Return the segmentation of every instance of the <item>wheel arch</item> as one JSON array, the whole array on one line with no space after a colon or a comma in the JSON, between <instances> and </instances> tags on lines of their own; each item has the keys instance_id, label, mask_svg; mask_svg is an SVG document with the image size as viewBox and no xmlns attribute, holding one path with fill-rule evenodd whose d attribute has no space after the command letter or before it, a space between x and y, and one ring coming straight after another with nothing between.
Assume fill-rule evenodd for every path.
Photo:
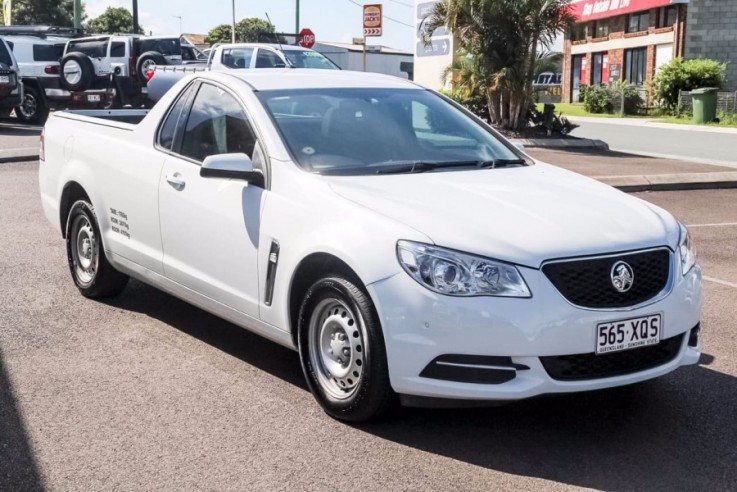
<instances>
[{"instance_id":1,"label":"wheel arch","mask_svg":"<svg viewBox=\"0 0 737 492\"><path fill-rule=\"evenodd\" d=\"M59 210L59 220L62 237L66 238L66 221L72 206L77 200L84 199L91 203L90 197L82 186L77 181L68 181L64 187L61 196Z\"/></svg>"},{"instance_id":2,"label":"wheel arch","mask_svg":"<svg viewBox=\"0 0 737 492\"><path fill-rule=\"evenodd\" d=\"M294 270L290 284L288 301L289 329L294 346L298 345L297 338L298 332L297 328L299 313L303 298L309 288L318 280L328 275L339 275L352 282L370 297L365 285L357 273L347 262L331 253L315 252L302 259Z\"/></svg>"}]
</instances>

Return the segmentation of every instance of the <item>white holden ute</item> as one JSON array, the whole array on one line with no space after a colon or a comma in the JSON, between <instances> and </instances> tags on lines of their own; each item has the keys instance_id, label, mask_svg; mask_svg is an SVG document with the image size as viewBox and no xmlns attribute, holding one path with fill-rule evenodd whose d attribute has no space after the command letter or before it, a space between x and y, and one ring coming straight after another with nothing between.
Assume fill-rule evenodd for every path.
<instances>
[{"instance_id":1,"label":"white holden ute","mask_svg":"<svg viewBox=\"0 0 737 492\"><path fill-rule=\"evenodd\" d=\"M151 111L134 110L54 112L41 139L40 187L44 213L65 240L72 279L84 297L99 298L121 294L131 276L298 352L308 386L323 409L333 417L354 422L370 420L398 402L408 405L458 405L517 400L540 395L594 390L641 382L697 362L700 352L701 273L686 228L664 210L591 179L532 159L460 106L438 94L401 79L381 75L338 71L268 69L251 71L194 74L178 82Z\"/></svg>"}]
</instances>

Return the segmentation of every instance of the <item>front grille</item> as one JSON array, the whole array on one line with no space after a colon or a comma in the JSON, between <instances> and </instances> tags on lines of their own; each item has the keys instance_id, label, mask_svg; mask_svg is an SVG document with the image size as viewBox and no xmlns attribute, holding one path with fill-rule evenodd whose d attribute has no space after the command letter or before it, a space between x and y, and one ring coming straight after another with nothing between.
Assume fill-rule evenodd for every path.
<instances>
[{"instance_id":1,"label":"front grille","mask_svg":"<svg viewBox=\"0 0 737 492\"><path fill-rule=\"evenodd\" d=\"M670 270L670 251L665 248L643 252L628 253L607 257L576 259L545 264L542 269L544 273L563 296L570 302L578 306L592 308L617 308L633 306L649 300L664 290L668 281ZM619 261L624 261L630 265L634 274L634 279L631 287L627 292L621 293L614 288L611 277L612 266Z\"/></svg>"},{"instance_id":2,"label":"front grille","mask_svg":"<svg viewBox=\"0 0 737 492\"><path fill-rule=\"evenodd\" d=\"M630 350L601 355L593 353L570 355L540 357L540 361L551 378L563 381L587 380L611 377L629 374L657 367L673 360L678 353L682 345L684 333L672 338L661 340L658 344Z\"/></svg>"}]
</instances>

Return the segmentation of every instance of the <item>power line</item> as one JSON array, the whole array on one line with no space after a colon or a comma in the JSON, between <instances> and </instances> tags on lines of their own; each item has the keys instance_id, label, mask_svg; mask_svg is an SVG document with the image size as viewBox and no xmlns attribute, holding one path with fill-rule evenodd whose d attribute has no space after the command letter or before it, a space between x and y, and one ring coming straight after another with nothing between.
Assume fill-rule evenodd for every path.
<instances>
[{"instance_id":1,"label":"power line","mask_svg":"<svg viewBox=\"0 0 737 492\"><path fill-rule=\"evenodd\" d=\"M414 5L409 4L398 0L388 0L391 2L408 7L409 8L414 8Z\"/></svg>"},{"instance_id":2,"label":"power line","mask_svg":"<svg viewBox=\"0 0 737 492\"><path fill-rule=\"evenodd\" d=\"M414 28L415 26L404 22L393 18L383 14L383 18L394 22L402 25L408 27ZM361 4L354 0L349 0L349 2L362 8L363 8L363 4Z\"/></svg>"}]
</instances>

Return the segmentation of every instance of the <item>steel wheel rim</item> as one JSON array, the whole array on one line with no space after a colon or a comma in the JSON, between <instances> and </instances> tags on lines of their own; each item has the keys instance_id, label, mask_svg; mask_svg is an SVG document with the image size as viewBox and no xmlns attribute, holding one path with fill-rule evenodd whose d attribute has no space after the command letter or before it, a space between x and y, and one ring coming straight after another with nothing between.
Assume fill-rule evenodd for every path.
<instances>
[{"instance_id":1,"label":"steel wheel rim","mask_svg":"<svg viewBox=\"0 0 737 492\"><path fill-rule=\"evenodd\" d=\"M88 284L93 280L98 267L99 251L97 240L94 230L91 223L87 217L81 215L74 218L70 237L75 274L81 283Z\"/></svg>"},{"instance_id":2,"label":"steel wheel rim","mask_svg":"<svg viewBox=\"0 0 737 492\"><path fill-rule=\"evenodd\" d=\"M367 354L367 348L364 341L364 326L362 317L343 302L334 298L321 300L312 312L309 327L309 356L320 386L333 398L343 400L351 397L358 389L362 380Z\"/></svg>"},{"instance_id":3,"label":"steel wheel rim","mask_svg":"<svg viewBox=\"0 0 737 492\"><path fill-rule=\"evenodd\" d=\"M37 103L35 98L33 95L26 93L24 97L23 101L19 108L20 111L24 117L29 118L33 117L37 111Z\"/></svg>"},{"instance_id":4,"label":"steel wheel rim","mask_svg":"<svg viewBox=\"0 0 737 492\"><path fill-rule=\"evenodd\" d=\"M155 61L151 59L145 59L141 65L141 72L145 77L150 67L155 66Z\"/></svg>"},{"instance_id":5,"label":"steel wheel rim","mask_svg":"<svg viewBox=\"0 0 737 492\"><path fill-rule=\"evenodd\" d=\"M81 65L77 62L72 60L66 63L63 70L64 79L70 84L77 84L81 79L81 71L82 73Z\"/></svg>"}]
</instances>

